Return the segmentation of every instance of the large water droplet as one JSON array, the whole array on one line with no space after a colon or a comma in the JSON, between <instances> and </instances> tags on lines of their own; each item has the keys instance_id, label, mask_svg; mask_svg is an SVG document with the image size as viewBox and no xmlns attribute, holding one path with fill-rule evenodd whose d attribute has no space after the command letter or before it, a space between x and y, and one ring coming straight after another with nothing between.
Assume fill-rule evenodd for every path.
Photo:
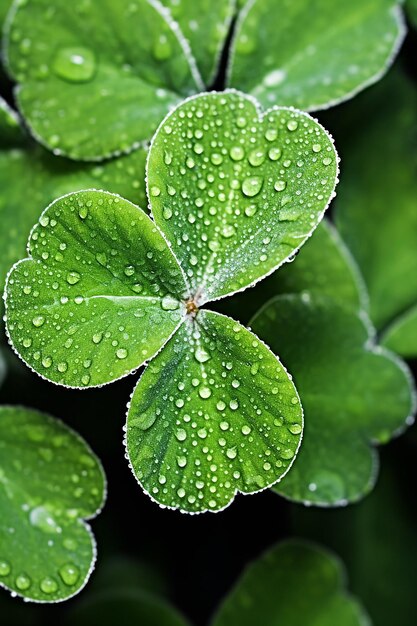
<instances>
[{"instance_id":1,"label":"large water droplet","mask_svg":"<svg viewBox=\"0 0 417 626\"><path fill-rule=\"evenodd\" d=\"M18 575L15 581L16 586L20 591L24 591L28 589L31 586L32 582L30 578L25 574L21 574L19 575Z\"/></svg>"},{"instance_id":2,"label":"large water droplet","mask_svg":"<svg viewBox=\"0 0 417 626\"><path fill-rule=\"evenodd\" d=\"M75 584L78 580L80 575L79 569L72 563L66 563L59 569L59 574L61 578L66 585L71 586Z\"/></svg>"},{"instance_id":3,"label":"large water droplet","mask_svg":"<svg viewBox=\"0 0 417 626\"><path fill-rule=\"evenodd\" d=\"M253 197L259 194L262 188L263 182L263 177L248 177L243 181L242 186L242 191L245 196L249 197Z\"/></svg>"},{"instance_id":4,"label":"large water droplet","mask_svg":"<svg viewBox=\"0 0 417 626\"><path fill-rule=\"evenodd\" d=\"M0 560L0 576L7 576L11 571L11 567L8 561L1 559Z\"/></svg>"},{"instance_id":5,"label":"large water droplet","mask_svg":"<svg viewBox=\"0 0 417 626\"><path fill-rule=\"evenodd\" d=\"M204 348L198 347L195 351L194 355L195 355L196 360L201 363L203 363L207 361L211 358L211 356Z\"/></svg>"},{"instance_id":6,"label":"large water droplet","mask_svg":"<svg viewBox=\"0 0 417 626\"><path fill-rule=\"evenodd\" d=\"M46 533L51 534L57 534L61 532L61 529L51 514L47 510L44 506L38 506L33 509L30 513L29 518L31 524L35 527Z\"/></svg>"},{"instance_id":7,"label":"large water droplet","mask_svg":"<svg viewBox=\"0 0 417 626\"><path fill-rule=\"evenodd\" d=\"M174 297L170 295L167 295L162 299L161 304L162 309L168 311L176 310L180 307L178 300L174 298Z\"/></svg>"},{"instance_id":8,"label":"large water droplet","mask_svg":"<svg viewBox=\"0 0 417 626\"><path fill-rule=\"evenodd\" d=\"M70 82L86 82L92 79L96 68L96 61L94 53L86 48L78 47L76 48L64 48L58 51L54 61L53 69L56 75Z\"/></svg>"},{"instance_id":9,"label":"large water droplet","mask_svg":"<svg viewBox=\"0 0 417 626\"><path fill-rule=\"evenodd\" d=\"M45 577L40 583L40 587L43 592L47 594L51 594L57 591L58 587L57 583L53 578L49 577Z\"/></svg>"}]
</instances>

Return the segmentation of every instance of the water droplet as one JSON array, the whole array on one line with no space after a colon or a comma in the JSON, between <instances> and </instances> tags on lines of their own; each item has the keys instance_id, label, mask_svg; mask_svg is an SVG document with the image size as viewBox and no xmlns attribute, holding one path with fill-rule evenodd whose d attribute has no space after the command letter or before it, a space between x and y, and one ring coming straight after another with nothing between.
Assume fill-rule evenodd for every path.
<instances>
[{"instance_id":1,"label":"water droplet","mask_svg":"<svg viewBox=\"0 0 417 626\"><path fill-rule=\"evenodd\" d=\"M36 328L40 327L44 324L45 320L45 319L43 316L39 315L40 316L36 316L32 319L32 323Z\"/></svg>"},{"instance_id":2,"label":"water droplet","mask_svg":"<svg viewBox=\"0 0 417 626\"><path fill-rule=\"evenodd\" d=\"M187 437L186 431L184 429L180 428L176 430L176 437L178 440L179 441L185 441Z\"/></svg>"},{"instance_id":3,"label":"water droplet","mask_svg":"<svg viewBox=\"0 0 417 626\"><path fill-rule=\"evenodd\" d=\"M229 407L233 410L237 410L239 406L239 403L237 399L232 399L229 403Z\"/></svg>"},{"instance_id":4,"label":"water droplet","mask_svg":"<svg viewBox=\"0 0 417 626\"><path fill-rule=\"evenodd\" d=\"M268 155L271 161L275 161L279 160L282 154L282 152L280 148L276 147L275 148L271 148L268 153Z\"/></svg>"},{"instance_id":5,"label":"water droplet","mask_svg":"<svg viewBox=\"0 0 417 626\"><path fill-rule=\"evenodd\" d=\"M286 186L286 182L282 180L277 180L274 185L274 189L279 192L285 190Z\"/></svg>"},{"instance_id":6,"label":"water droplet","mask_svg":"<svg viewBox=\"0 0 417 626\"><path fill-rule=\"evenodd\" d=\"M15 581L16 586L20 591L24 591L28 589L31 586L32 582L30 578L25 574L21 574L19 575L18 575Z\"/></svg>"},{"instance_id":7,"label":"water droplet","mask_svg":"<svg viewBox=\"0 0 417 626\"><path fill-rule=\"evenodd\" d=\"M246 436L250 434L251 430L251 429L248 425L244 425L241 430L242 434Z\"/></svg>"},{"instance_id":8,"label":"water droplet","mask_svg":"<svg viewBox=\"0 0 417 626\"><path fill-rule=\"evenodd\" d=\"M103 333L101 332L94 334L92 338L93 343L98 344L102 341L103 337Z\"/></svg>"},{"instance_id":9,"label":"water droplet","mask_svg":"<svg viewBox=\"0 0 417 626\"><path fill-rule=\"evenodd\" d=\"M172 53L172 49L170 44L166 35L161 34L158 38L153 48L153 54L156 60L161 61L166 61L171 57Z\"/></svg>"},{"instance_id":10,"label":"water droplet","mask_svg":"<svg viewBox=\"0 0 417 626\"><path fill-rule=\"evenodd\" d=\"M237 451L235 447L227 450L226 453L227 457L232 460L236 458L237 454Z\"/></svg>"},{"instance_id":11,"label":"water droplet","mask_svg":"<svg viewBox=\"0 0 417 626\"><path fill-rule=\"evenodd\" d=\"M179 308L180 304L177 299L170 295L166 295L161 301L161 306L163 310L167 311L171 311L176 310Z\"/></svg>"},{"instance_id":12,"label":"water droplet","mask_svg":"<svg viewBox=\"0 0 417 626\"><path fill-rule=\"evenodd\" d=\"M164 207L163 210L163 215L164 219L168 220L171 219L171 218L173 214L172 209L169 207Z\"/></svg>"},{"instance_id":13,"label":"water droplet","mask_svg":"<svg viewBox=\"0 0 417 626\"><path fill-rule=\"evenodd\" d=\"M252 217L256 214L257 210L257 206L255 205L248 205L250 206L246 207L244 212L247 217Z\"/></svg>"},{"instance_id":14,"label":"water droplet","mask_svg":"<svg viewBox=\"0 0 417 626\"><path fill-rule=\"evenodd\" d=\"M56 592L58 588L58 584L57 583L53 578L49 577L45 577L40 583L40 587L43 592L47 594L51 594Z\"/></svg>"},{"instance_id":15,"label":"water droplet","mask_svg":"<svg viewBox=\"0 0 417 626\"><path fill-rule=\"evenodd\" d=\"M0 560L0 576L7 576L11 571L11 567L8 561L1 559Z\"/></svg>"},{"instance_id":16,"label":"water droplet","mask_svg":"<svg viewBox=\"0 0 417 626\"><path fill-rule=\"evenodd\" d=\"M66 585L70 586L74 585L78 581L80 574L79 569L72 563L65 563L59 570L59 574L61 578Z\"/></svg>"},{"instance_id":17,"label":"water droplet","mask_svg":"<svg viewBox=\"0 0 417 626\"><path fill-rule=\"evenodd\" d=\"M184 468L187 464L187 460L186 457L182 456L178 456L177 459L177 463L180 468Z\"/></svg>"},{"instance_id":18,"label":"water droplet","mask_svg":"<svg viewBox=\"0 0 417 626\"><path fill-rule=\"evenodd\" d=\"M160 188L156 186L152 186L150 190L150 192L153 197L157 197L160 196L161 192Z\"/></svg>"},{"instance_id":19,"label":"water droplet","mask_svg":"<svg viewBox=\"0 0 417 626\"><path fill-rule=\"evenodd\" d=\"M289 427L290 432L295 435L300 434L302 430L302 426L300 424L294 423L295 424L291 424Z\"/></svg>"},{"instance_id":20,"label":"water droplet","mask_svg":"<svg viewBox=\"0 0 417 626\"><path fill-rule=\"evenodd\" d=\"M71 285L75 285L76 284L80 281L81 277L79 273L75 271L72 271L68 273L66 278L67 282Z\"/></svg>"},{"instance_id":21,"label":"water droplet","mask_svg":"<svg viewBox=\"0 0 417 626\"><path fill-rule=\"evenodd\" d=\"M295 120L290 120L287 124L287 126L288 130L292 132L296 130L297 130L298 126L298 122Z\"/></svg>"},{"instance_id":22,"label":"water droplet","mask_svg":"<svg viewBox=\"0 0 417 626\"><path fill-rule=\"evenodd\" d=\"M249 197L253 197L259 194L262 188L263 184L263 177L248 177L243 181L242 186L242 191L245 196Z\"/></svg>"},{"instance_id":23,"label":"water droplet","mask_svg":"<svg viewBox=\"0 0 417 626\"><path fill-rule=\"evenodd\" d=\"M128 351L124 348L119 348L116 352L116 354L117 358L122 360L126 358L128 355Z\"/></svg>"},{"instance_id":24,"label":"water droplet","mask_svg":"<svg viewBox=\"0 0 417 626\"><path fill-rule=\"evenodd\" d=\"M248 159L250 164L254 167L258 167L264 163L265 159L265 155L264 151L260 148L255 148L249 155Z\"/></svg>"},{"instance_id":25,"label":"water droplet","mask_svg":"<svg viewBox=\"0 0 417 626\"><path fill-rule=\"evenodd\" d=\"M237 161L241 161L245 157L245 153L244 149L240 146L235 146L231 148L230 153L232 160Z\"/></svg>"},{"instance_id":26,"label":"water droplet","mask_svg":"<svg viewBox=\"0 0 417 626\"><path fill-rule=\"evenodd\" d=\"M198 347L195 351L194 355L196 360L201 363L207 362L211 357L211 356L204 348Z\"/></svg>"},{"instance_id":27,"label":"water droplet","mask_svg":"<svg viewBox=\"0 0 417 626\"><path fill-rule=\"evenodd\" d=\"M79 215L80 219L86 219L88 215L88 208L85 206L81 206L79 210Z\"/></svg>"},{"instance_id":28,"label":"water droplet","mask_svg":"<svg viewBox=\"0 0 417 626\"><path fill-rule=\"evenodd\" d=\"M124 270L124 274L128 277L130 277L135 274L135 270L134 266L130 265L127 265Z\"/></svg>"},{"instance_id":29,"label":"water droplet","mask_svg":"<svg viewBox=\"0 0 417 626\"><path fill-rule=\"evenodd\" d=\"M46 533L51 534L57 534L61 532L61 529L51 514L47 510L44 506L38 506L33 509L30 513L29 518L31 524L35 527Z\"/></svg>"},{"instance_id":30,"label":"water droplet","mask_svg":"<svg viewBox=\"0 0 417 626\"><path fill-rule=\"evenodd\" d=\"M321 145L319 144L314 144L312 147L313 152L317 153L321 151Z\"/></svg>"},{"instance_id":31,"label":"water droplet","mask_svg":"<svg viewBox=\"0 0 417 626\"><path fill-rule=\"evenodd\" d=\"M211 395L211 390L207 387L204 386L199 389L199 394L202 399L208 399Z\"/></svg>"},{"instance_id":32,"label":"water droplet","mask_svg":"<svg viewBox=\"0 0 417 626\"><path fill-rule=\"evenodd\" d=\"M53 69L56 75L70 82L86 82L92 79L96 68L96 60L92 51L86 48L64 48L58 51L54 61Z\"/></svg>"}]
</instances>

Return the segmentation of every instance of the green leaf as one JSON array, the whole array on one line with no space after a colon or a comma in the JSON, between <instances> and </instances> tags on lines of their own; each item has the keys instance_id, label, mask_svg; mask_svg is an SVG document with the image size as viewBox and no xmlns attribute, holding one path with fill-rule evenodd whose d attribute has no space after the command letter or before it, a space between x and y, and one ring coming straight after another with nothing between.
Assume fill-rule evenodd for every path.
<instances>
[{"instance_id":1,"label":"green leaf","mask_svg":"<svg viewBox=\"0 0 417 626\"><path fill-rule=\"evenodd\" d=\"M397 318L386 330L381 339L383 345L389 349L397 353L406 358L415 358L417 355L417 305L410 309L403 315Z\"/></svg>"},{"instance_id":2,"label":"green leaf","mask_svg":"<svg viewBox=\"0 0 417 626\"><path fill-rule=\"evenodd\" d=\"M4 99L0 97L0 139L1 147L6 147L12 144L18 143L22 140L23 136L20 126L19 118L15 111L10 107Z\"/></svg>"},{"instance_id":3,"label":"green leaf","mask_svg":"<svg viewBox=\"0 0 417 626\"><path fill-rule=\"evenodd\" d=\"M222 94L211 93L192 98L182 104L166 118L153 140L149 155L147 177L151 208L155 221L165 234L189 279L195 301L201 304L246 288L273 271L292 256L313 232L333 196L338 174L338 159L331 137L316 121L306 114L288 108L275 108L262 114L253 99L236 92L230 91Z\"/></svg>"},{"instance_id":4,"label":"green leaf","mask_svg":"<svg viewBox=\"0 0 417 626\"><path fill-rule=\"evenodd\" d=\"M407 0L406 6L407 8L408 14L415 28L416 26L417 28L417 0Z\"/></svg>"},{"instance_id":5,"label":"green leaf","mask_svg":"<svg viewBox=\"0 0 417 626\"><path fill-rule=\"evenodd\" d=\"M192 53L195 58L201 76L206 86L210 86L216 76L221 55L235 12L235 0L162 0L163 4L170 9L172 16L179 24L182 32L189 43Z\"/></svg>"},{"instance_id":6,"label":"green leaf","mask_svg":"<svg viewBox=\"0 0 417 626\"><path fill-rule=\"evenodd\" d=\"M195 513L221 510L230 504L237 492L248 494L257 492L275 483L286 474L293 462L301 440L303 417L296 389L286 371L269 349L250 332L233 320L212 312L203 310L184 324L144 372L133 394L127 421L127 450L132 468L143 489L161 505Z\"/></svg>"},{"instance_id":7,"label":"green leaf","mask_svg":"<svg viewBox=\"0 0 417 626\"><path fill-rule=\"evenodd\" d=\"M98 386L129 374L157 352L177 327L183 315L180 303L174 296L182 297L186 286L181 271L162 236L147 215L139 208L116 195L97 191L85 191L68 195L56 201L45 210L31 234L29 245L30 258L15 265L7 280L6 327L12 344L24 361L39 374L54 382L73 387Z\"/></svg>"},{"instance_id":8,"label":"green leaf","mask_svg":"<svg viewBox=\"0 0 417 626\"><path fill-rule=\"evenodd\" d=\"M0 246L2 253L0 259L0 285L3 287L7 272L14 263L24 256L28 235L34 223L38 220L41 210L56 198L72 191L91 188L102 188L117 193L138 204L146 207L145 184L145 164L147 153L142 149L136 150L129 155L99 164L89 164L77 163L54 156L38 146L30 145L26 142L19 146L9 147L4 145L2 134L0 148L0 217L2 225L0 232Z\"/></svg>"},{"instance_id":9,"label":"green leaf","mask_svg":"<svg viewBox=\"0 0 417 626\"><path fill-rule=\"evenodd\" d=\"M361 503L348 509L324 510L302 507L293 507L295 533L324 543L342 557L348 569L352 591L363 600L376 626L391 626L395 624L403 626L415 626L415 564L417 560L417 545L415 539L415 495L416 491L415 452L408 437L384 452L384 462L381 468L381 475L373 492Z\"/></svg>"},{"instance_id":10,"label":"green leaf","mask_svg":"<svg viewBox=\"0 0 417 626\"><path fill-rule=\"evenodd\" d=\"M136 624L146 626L187 626L188 622L173 608L166 601L137 589L135 590L117 591L111 590L86 598L69 612L65 621L65 625L72 626L113 626L117 623L126 624Z\"/></svg>"},{"instance_id":11,"label":"green leaf","mask_svg":"<svg viewBox=\"0 0 417 626\"><path fill-rule=\"evenodd\" d=\"M54 602L64 600L76 594L86 583L94 566L96 555L96 545L90 529L84 520L93 518L103 506L105 489L105 479L101 465L84 440L62 423L44 414L24 408L1 407L0 412L0 585L25 598L39 602Z\"/></svg>"},{"instance_id":12,"label":"green leaf","mask_svg":"<svg viewBox=\"0 0 417 626\"><path fill-rule=\"evenodd\" d=\"M417 281L410 278L417 275L417 215L416 206L417 184L416 180L417 162L416 138L417 120L417 90L398 70L392 74L378 86L344 109L344 127L339 134L344 156L344 176L336 206L336 219L341 233L359 264L369 291L371 316L378 329L382 329L417 304ZM383 137L383 149L381 149L381 137Z\"/></svg>"},{"instance_id":13,"label":"green leaf","mask_svg":"<svg viewBox=\"0 0 417 626\"><path fill-rule=\"evenodd\" d=\"M339 559L327 551L317 546L298 540L293 540L279 544L249 566L233 590L221 606L213 621L211 626L252 626L257 623L267 626L340 626L370 626L370 621L363 607L345 589L345 572Z\"/></svg>"},{"instance_id":14,"label":"green leaf","mask_svg":"<svg viewBox=\"0 0 417 626\"><path fill-rule=\"evenodd\" d=\"M376 346L368 321L327 298L305 295L279 296L266 305L253 320L254 330L269 343L272 349L279 352L284 363L292 372L304 408L306 425L303 442L296 463L289 474L276 489L281 494L295 501L325 506L334 506L356 501L370 491L375 482L378 467L376 454L371 445L386 442L413 422L412 416L416 408L415 395L411 376L405 364L388 352Z\"/></svg>"},{"instance_id":15,"label":"green leaf","mask_svg":"<svg viewBox=\"0 0 417 626\"><path fill-rule=\"evenodd\" d=\"M130 150L149 137L169 108L190 93L203 86L195 82L188 57L188 51L182 36L174 27L171 20L158 3L145 0L109 0L105 3L77 0L70 5L64 0L55 0L52 7L49 0L31 0L24 3L16 3L14 16L9 25L7 36L7 63L12 76L20 85L17 94L19 105L35 137L49 148L76 159L95 159Z\"/></svg>"},{"instance_id":16,"label":"green leaf","mask_svg":"<svg viewBox=\"0 0 417 626\"><path fill-rule=\"evenodd\" d=\"M231 54L230 84L256 96L263 105L267 107L273 104L290 105L307 110L327 108L351 97L380 78L392 62L404 38L405 28L399 2L395 0L351 0L347 2L330 2L326 0L286 0L280 3L273 0L250 0L240 14Z\"/></svg>"},{"instance_id":17,"label":"green leaf","mask_svg":"<svg viewBox=\"0 0 417 626\"><path fill-rule=\"evenodd\" d=\"M6 363L0 348L0 386L1 386L5 378L6 374Z\"/></svg>"},{"instance_id":18,"label":"green leaf","mask_svg":"<svg viewBox=\"0 0 417 626\"><path fill-rule=\"evenodd\" d=\"M301 293L306 292L327 296L355 311L368 308L368 299L365 286L355 261L335 228L326 218L317 227L313 236L306 242L293 262L285 264L279 271L272 274L249 291L237 294L225 304L226 311L245 323L254 315L261 305L277 295L285 293Z\"/></svg>"}]
</instances>

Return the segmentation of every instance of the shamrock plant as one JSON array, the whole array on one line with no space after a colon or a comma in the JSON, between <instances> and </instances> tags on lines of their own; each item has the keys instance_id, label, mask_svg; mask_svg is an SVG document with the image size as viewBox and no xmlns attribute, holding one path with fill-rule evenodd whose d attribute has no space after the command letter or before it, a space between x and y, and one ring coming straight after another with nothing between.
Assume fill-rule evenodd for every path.
<instances>
[{"instance_id":1,"label":"shamrock plant","mask_svg":"<svg viewBox=\"0 0 417 626\"><path fill-rule=\"evenodd\" d=\"M323 109L347 99L379 78L392 61L403 39L405 30L398 0L351 0L347 3L324 0L247 0L118 0L103 3L98 0L77 0L70 4L65 0L15 0L7 21L5 37L5 62L10 75L18 84L16 95L19 106L34 136L50 149L79 160L99 159L133 149L149 139L168 110L186 97L208 89L214 84L219 88L232 87L254 95L265 108L275 104L296 106L306 110Z\"/></svg>"},{"instance_id":2,"label":"shamrock plant","mask_svg":"<svg viewBox=\"0 0 417 626\"><path fill-rule=\"evenodd\" d=\"M105 479L101 464L83 440L65 425L43 413L19 407L0 407L0 585L9 589L12 593L37 602L55 602L64 600L76 594L86 583L94 566L96 555L96 545L90 529L84 520L95 517L103 505L105 496Z\"/></svg>"},{"instance_id":3,"label":"shamrock plant","mask_svg":"<svg viewBox=\"0 0 417 626\"><path fill-rule=\"evenodd\" d=\"M23 360L39 374L58 384L82 388L102 385L127 375L150 361L135 389L129 407L126 439L128 455L135 475L146 492L161 505L189 512L216 511L228 506L236 492L252 493L273 485L285 475L294 461L302 437L303 417L297 391L283 365L255 335L230 318L201 308L205 304L249 287L290 259L315 229L334 194L338 171L338 159L330 135L308 114L278 106L262 114L252 98L232 91L200 95L184 102L164 120L152 142L147 163L147 184L152 218L136 206L118 196L95 190L74 193L57 200L45 210L29 237L29 258L17 263L9 274L5 293L7 330L11 343Z\"/></svg>"}]
</instances>

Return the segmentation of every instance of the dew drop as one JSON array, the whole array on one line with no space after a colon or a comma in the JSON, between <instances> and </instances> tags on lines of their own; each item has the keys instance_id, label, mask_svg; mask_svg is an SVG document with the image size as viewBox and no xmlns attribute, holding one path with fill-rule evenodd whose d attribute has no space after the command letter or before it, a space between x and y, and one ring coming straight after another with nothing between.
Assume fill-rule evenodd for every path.
<instances>
[{"instance_id":1,"label":"dew drop","mask_svg":"<svg viewBox=\"0 0 417 626\"><path fill-rule=\"evenodd\" d=\"M15 581L16 586L20 591L24 591L28 589L31 586L32 582L30 578L25 574L21 574L19 575L18 575Z\"/></svg>"},{"instance_id":2,"label":"dew drop","mask_svg":"<svg viewBox=\"0 0 417 626\"><path fill-rule=\"evenodd\" d=\"M177 299L173 297L170 295L166 295L161 301L161 306L163 310L167 311L171 311L176 310L178 309L180 305Z\"/></svg>"},{"instance_id":3,"label":"dew drop","mask_svg":"<svg viewBox=\"0 0 417 626\"><path fill-rule=\"evenodd\" d=\"M32 320L32 324L36 327L38 328L42 326L45 322L45 318L43 316L39 315L40 316L35 316Z\"/></svg>"},{"instance_id":4,"label":"dew drop","mask_svg":"<svg viewBox=\"0 0 417 626\"><path fill-rule=\"evenodd\" d=\"M1 559L0 560L0 576L5 576L9 575L11 571L11 567L8 561Z\"/></svg>"},{"instance_id":5,"label":"dew drop","mask_svg":"<svg viewBox=\"0 0 417 626\"><path fill-rule=\"evenodd\" d=\"M78 47L80 48L64 48L58 51L54 61L53 68L55 74L59 77L70 82L82 83L91 80L95 72L96 66L96 61L95 56L90 49Z\"/></svg>"},{"instance_id":6,"label":"dew drop","mask_svg":"<svg viewBox=\"0 0 417 626\"><path fill-rule=\"evenodd\" d=\"M73 285L77 284L80 281L81 277L79 273L75 271L72 271L68 273L66 279L68 283L68 284Z\"/></svg>"},{"instance_id":7,"label":"dew drop","mask_svg":"<svg viewBox=\"0 0 417 626\"><path fill-rule=\"evenodd\" d=\"M64 583L68 586L74 585L78 581L80 574L79 569L72 563L65 563L59 570L59 574Z\"/></svg>"},{"instance_id":8,"label":"dew drop","mask_svg":"<svg viewBox=\"0 0 417 626\"><path fill-rule=\"evenodd\" d=\"M208 361L211 357L211 356L204 348L198 347L195 351L194 355L196 360L200 363L203 363Z\"/></svg>"},{"instance_id":9,"label":"dew drop","mask_svg":"<svg viewBox=\"0 0 417 626\"><path fill-rule=\"evenodd\" d=\"M128 355L128 351L124 348L119 348L116 352L116 354L117 358L121 360L125 359Z\"/></svg>"},{"instance_id":10,"label":"dew drop","mask_svg":"<svg viewBox=\"0 0 417 626\"><path fill-rule=\"evenodd\" d=\"M46 594L51 594L56 592L58 588L58 584L57 583L53 578L49 577L45 577L40 583L40 587L42 591Z\"/></svg>"},{"instance_id":11,"label":"dew drop","mask_svg":"<svg viewBox=\"0 0 417 626\"><path fill-rule=\"evenodd\" d=\"M242 186L242 191L245 196L249 197L253 197L259 194L262 188L263 184L263 177L248 177L243 181Z\"/></svg>"}]
</instances>

